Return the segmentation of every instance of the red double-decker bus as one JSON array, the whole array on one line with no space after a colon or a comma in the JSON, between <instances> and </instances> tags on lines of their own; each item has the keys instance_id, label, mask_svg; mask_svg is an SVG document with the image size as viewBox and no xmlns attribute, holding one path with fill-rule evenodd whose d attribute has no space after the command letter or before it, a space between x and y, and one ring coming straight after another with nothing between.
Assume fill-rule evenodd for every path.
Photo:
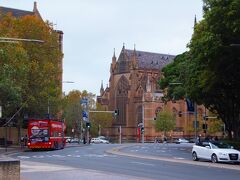
<instances>
[{"instance_id":1,"label":"red double-decker bus","mask_svg":"<svg viewBox=\"0 0 240 180\"><path fill-rule=\"evenodd\" d=\"M30 119L28 125L28 148L31 149L62 149L64 148L66 144L65 135L66 126L65 126L64 122L56 121L49 119L40 119L42 120L36 119Z\"/></svg>"}]
</instances>

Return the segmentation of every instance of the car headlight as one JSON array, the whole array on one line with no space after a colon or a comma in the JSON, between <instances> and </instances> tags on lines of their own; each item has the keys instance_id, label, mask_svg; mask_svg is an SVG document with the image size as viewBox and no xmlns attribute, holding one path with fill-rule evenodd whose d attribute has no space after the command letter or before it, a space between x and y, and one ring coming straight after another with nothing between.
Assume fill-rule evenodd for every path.
<instances>
[{"instance_id":1,"label":"car headlight","mask_svg":"<svg viewBox=\"0 0 240 180\"><path fill-rule=\"evenodd\" d=\"M220 152L219 155L222 156L227 156L227 153L224 153Z\"/></svg>"}]
</instances>

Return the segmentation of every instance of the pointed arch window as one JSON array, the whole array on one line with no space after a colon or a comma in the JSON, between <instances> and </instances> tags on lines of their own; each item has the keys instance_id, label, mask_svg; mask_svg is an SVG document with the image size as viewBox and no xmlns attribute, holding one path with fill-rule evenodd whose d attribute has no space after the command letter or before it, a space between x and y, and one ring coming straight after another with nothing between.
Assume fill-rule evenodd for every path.
<instances>
[{"instance_id":1,"label":"pointed arch window","mask_svg":"<svg viewBox=\"0 0 240 180\"><path fill-rule=\"evenodd\" d=\"M126 77L124 76L122 76L119 80L116 89L116 108L119 109L119 114L117 124L125 125L126 124L126 120L127 116L126 117L127 111L126 113L127 109L128 97L129 83Z\"/></svg>"}]
</instances>

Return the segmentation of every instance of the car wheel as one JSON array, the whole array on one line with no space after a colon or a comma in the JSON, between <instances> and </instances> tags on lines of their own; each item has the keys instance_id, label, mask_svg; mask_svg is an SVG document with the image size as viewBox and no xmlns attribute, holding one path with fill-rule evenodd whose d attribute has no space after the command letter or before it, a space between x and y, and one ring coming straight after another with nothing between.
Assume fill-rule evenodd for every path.
<instances>
[{"instance_id":1,"label":"car wheel","mask_svg":"<svg viewBox=\"0 0 240 180\"><path fill-rule=\"evenodd\" d=\"M217 156L218 155L214 154L211 156L211 160L213 163L217 163L218 161Z\"/></svg>"},{"instance_id":2,"label":"car wheel","mask_svg":"<svg viewBox=\"0 0 240 180\"><path fill-rule=\"evenodd\" d=\"M192 156L193 161L198 161L199 160L197 156L197 154L198 153L194 152L193 151Z\"/></svg>"}]
</instances>

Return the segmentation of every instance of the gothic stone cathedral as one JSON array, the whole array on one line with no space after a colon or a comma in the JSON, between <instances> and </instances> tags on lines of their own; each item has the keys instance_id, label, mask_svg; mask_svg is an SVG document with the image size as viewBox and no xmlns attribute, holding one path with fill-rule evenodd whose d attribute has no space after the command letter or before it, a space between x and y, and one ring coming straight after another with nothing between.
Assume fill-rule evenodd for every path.
<instances>
[{"instance_id":1,"label":"gothic stone cathedral","mask_svg":"<svg viewBox=\"0 0 240 180\"><path fill-rule=\"evenodd\" d=\"M172 111L176 119L176 129L168 135L175 137L187 135L187 127L192 125L191 117L187 116L178 117L177 114L180 111L186 111L186 106L184 101L172 102L165 103L160 99L163 97L163 93L158 84L159 79L162 77L161 70L164 66L174 61L175 55L153 53L149 52L140 51L125 49L124 45L117 60L114 52L110 69L110 73L109 86L104 89L102 84L100 91L100 96L97 97L97 102L106 107L107 110L112 111L119 108L119 115L113 122L112 127L106 128L103 130L103 134L113 139L118 140L120 132L123 141L128 142L138 142L140 141L138 125L144 121L144 133L145 141L152 141L157 137L162 137L162 132L156 132L154 126L154 119L156 116L157 112L167 108Z\"/></svg>"}]
</instances>

